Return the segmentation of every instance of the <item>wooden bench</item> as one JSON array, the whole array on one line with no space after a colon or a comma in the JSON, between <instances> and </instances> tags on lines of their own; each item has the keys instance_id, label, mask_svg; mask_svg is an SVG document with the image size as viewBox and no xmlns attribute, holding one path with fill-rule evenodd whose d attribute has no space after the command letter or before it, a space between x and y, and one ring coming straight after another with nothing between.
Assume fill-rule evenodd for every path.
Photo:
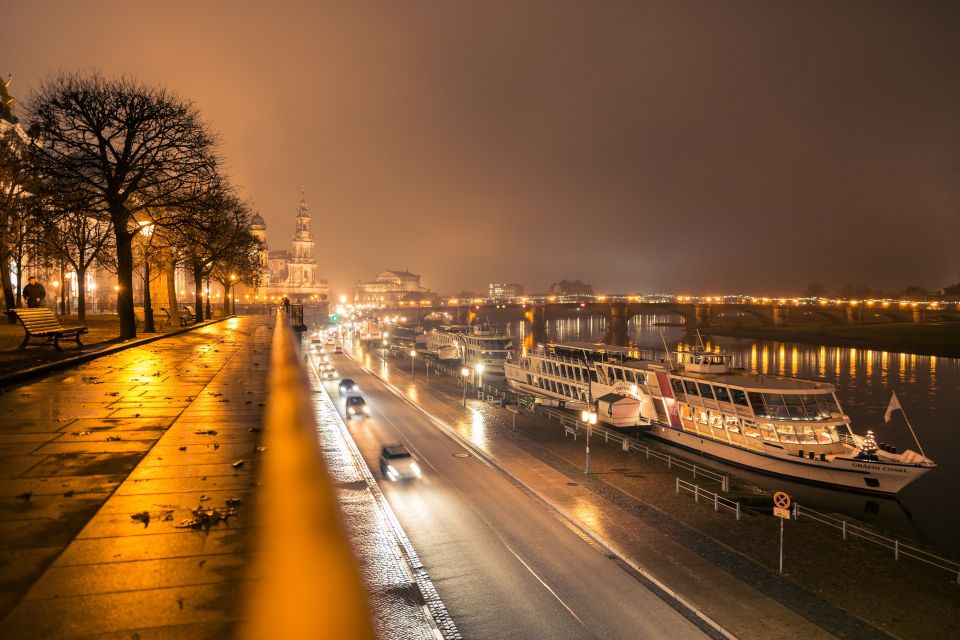
<instances>
[{"instance_id":1,"label":"wooden bench","mask_svg":"<svg viewBox=\"0 0 960 640\"><path fill-rule=\"evenodd\" d=\"M167 307L160 307L160 309L166 316L168 326L172 326L174 318L170 311ZM189 322L189 318L183 314L178 312L177 315L177 323L181 326L186 326Z\"/></svg>"},{"instance_id":2,"label":"wooden bench","mask_svg":"<svg viewBox=\"0 0 960 640\"><path fill-rule=\"evenodd\" d=\"M58 342L62 338L73 337L78 345L83 346L79 337L88 331L87 326L65 327L61 325L50 308L38 308L14 309L13 312L25 329L26 335L19 348L25 350L31 337L45 338L44 344L52 344L56 350L63 351Z\"/></svg>"},{"instance_id":3,"label":"wooden bench","mask_svg":"<svg viewBox=\"0 0 960 640\"><path fill-rule=\"evenodd\" d=\"M194 310L193 306L189 305L184 305L183 309L186 315L187 323L193 323L196 318L196 313Z\"/></svg>"}]
</instances>

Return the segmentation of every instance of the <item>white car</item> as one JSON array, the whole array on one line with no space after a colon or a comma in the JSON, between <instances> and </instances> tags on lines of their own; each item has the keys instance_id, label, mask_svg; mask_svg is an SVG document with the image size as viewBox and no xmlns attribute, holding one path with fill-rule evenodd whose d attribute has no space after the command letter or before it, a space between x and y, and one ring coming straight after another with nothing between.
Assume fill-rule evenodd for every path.
<instances>
[{"instance_id":1,"label":"white car","mask_svg":"<svg viewBox=\"0 0 960 640\"><path fill-rule=\"evenodd\" d=\"M403 444L397 444L383 445L380 458L380 468L384 477L391 481L395 481L403 479L414 479L422 477L422 471L416 460Z\"/></svg>"}]
</instances>

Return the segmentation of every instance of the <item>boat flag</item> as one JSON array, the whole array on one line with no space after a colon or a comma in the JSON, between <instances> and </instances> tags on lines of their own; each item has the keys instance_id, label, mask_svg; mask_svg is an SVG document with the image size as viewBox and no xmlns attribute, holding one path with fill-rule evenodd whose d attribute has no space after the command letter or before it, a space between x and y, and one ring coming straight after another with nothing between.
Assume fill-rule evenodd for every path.
<instances>
[{"instance_id":1,"label":"boat flag","mask_svg":"<svg viewBox=\"0 0 960 640\"><path fill-rule=\"evenodd\" d=\"M885 422L890 423L893 412L897 410L903 411L895 392L892 392L892 396L884 417Z\"/></svg>"}]
</instances>

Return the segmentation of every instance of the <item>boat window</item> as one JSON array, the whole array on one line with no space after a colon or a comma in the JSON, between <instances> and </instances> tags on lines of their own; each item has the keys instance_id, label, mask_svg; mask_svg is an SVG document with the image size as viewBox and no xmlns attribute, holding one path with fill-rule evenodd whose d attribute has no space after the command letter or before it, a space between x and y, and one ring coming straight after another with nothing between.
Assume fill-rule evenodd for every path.
<instances>
[{"instance_id":1,"label":"boat window","mask_svg":"<svg viewBox=\"0 0 960 640\"><path fill-rule=\"evenodd\" d=\"M793 426L788 424L778 423L776 429L781 442L795 444L800 442Z\"/></svg>"},{"instance_id":2,"label":"boat window","mask_svg":"<svg viewBox=\"0 0 960 640\"><path fill-rule=\"evenodd\" d=\"M767 416L767 411L763 399L763 395L755 392L748 392L749 401L756 415L761 416Z\"/></svg>"},{"instance_id":3,"label":"boat window","mask_svg":"<svg viewBox=\"0 0 960 640\"><path fill-rule=\"evenodd\" d=\"M724 426L723 414L715 411L710 411L710 426L715 428L722 429Z\"/></svg>"},{"instance_id":4,"label":"boat window","mask_svg":"<svg viewBox=\"0 0 960 640\"><path fill-rule=\"evenodd\" d=\"M575 367L574 370L574 375L576 380L578 381L582 381L581 375L582 371L580 367Z\"/></svg>"},{"instance_id":5,"label":"boat window","mask_svg":"<svg viewBox=\"0 0 960 640\"><path fill-rule=\"evenodd\" d=\"M823 415L815 396L808 394L804 394L800 396L801 403L802 402L806 419L815 420L829 417L829 415Z\"/></svg>"},{"instance_id":6,"label":"boat window","mask_svg":"<svg viewBox=\"0 0 960 640\"><path fill-rule=\"evenodd\" d=\"M671 379L670 381L674 394L678 397L682 397L684 393L683 385L681 380L677 379Z\"/></svg>"},{"instance_id":7,"label":"boat window","mask_svg":"<svg viewBox=\"0 0 960 640\"><path fill-rule=\"evenodd\" d=\"M594 382L598 382L598 378L596 369L591 369L590 372L590 379Z\"/></svg>"},{"instance_id":8,"label":"boat window","mask_svg":"<svg viewBox=\"0 0 960 640\"><path fill-rule=\"evenodd\" d=\"M528 386L530 384L532 384L532 377L530 374L526 374L527 382Z\"/></svg>"},{"instance_id":9,"label":"boat window","mask_svg":"<svg viewBox=\"0 0 960 640\"><path fill-rule=\"evenodd\" d=\"M614 384L615 378L615 376L613 368L608 366L607 368L607 372L608 378L607 380L608 384Z\"/></svg>"},{"instance_id":10,"label":"boat window","mask_svg":"<svg viewBox=\"0 0 960 640\"><path fill-rule=\"evenodd\" d=\"M617 380L622 381L624 380L623 371L622 369L618 368L617 368L613 371L615 371L615 375Z\"/></svg>"},{"instance_id":11,"label":"boat window","mask_svg":"<svg viewBox=\"0 0 960 640\"><path fill-rule=\"evenodd\" d=\"M679 413L681 418L684 419L691 420L693 415L692 411L690 406L686 404L679 404L680 409Z\"/></svg>"},{"instance_id":12,"label":"boat window","mask_svg":"<svg viewBox=\"0 0 960 640\"><path fill-rule=\"evenodd\" d=\"M783 398L780 394L764 393L763 396L767 411L767 416L775 418L785 418L789 417L786 405Z\"/></svg>"},{"instance_id":13,"label":"boat window","mask_svg":"<svg viewBox=\"0 0 960 640\"><path fill-rule=\"evenodd\" d=\"M742 422L743 433L747 436L756 438L760 438L760 433L755 422L751 420L744 419Z\"/></svg>"},{"instance_id":14,"label":"boat window","mask_svg":"<svg viewBox=\"0 0 960 640\"><path fill-rule=\"evenodd\" d=\"M698 396L696 384L692 381L688 380L682 380L687 394L694 396Z\"/></svg>"},{"instance_id":15,"label":"boat window","mask_svg":"<svg viewBox=\"0 0 960 640\"><path fill-rule=\"evenodd\" d=\"M708 422L708 412L705 410L699 410L696 416L696 420L698 423L706 425Z\"/></svg>"},{"instance_id":16,"label":"boat window","mask_svg":"<svg viewBox=\"0 0 960 640\"><path fill-rule=\"evenodd\" d=\"M823 444L830 444L839 442L839 437L835 428L833 427L818 427L816 430L816 438L818 443Z\"/></svg>"},{"instance_id":17,"label":"boat window","mask_svg":"<svg viewBox=\"0 0 960 640\"><path fill-rule=\"evenodd\" d=\"M750 406L747 400L746 394L743 390L735 388L730 388L730 393L734 404L740 405L746 407Z\"/></svg>"},{"instance_id":18,"label":"boat window","mask_svg":"<svg viewBox=\"0 0 960 640\"><path fill-rule=\"evenodd\" d=\"M735 433L740 433L740 422L738 418L733 416L725 416L725 425L728 430Z\"/></svg>"},{"instance_id":19,"label":"boat window","mask_svg":"<svg viewBox=\"0 0 960 640\"><path fill-rule=\"evenodd\" d=\"M730 397L726 388L719 386L714 386L713 390L718 401L729 403L730 401Z\"/></svg>"},{"instance_id":20,"label":"boat window","mask_svg":"<svg viewBox=\"0 0 960 640\"><path fill-rule=\"evenodd\" d=\"M798 434L799 438L801 444L816 444L818 443L816 435L815 435L812 427L808 425L797 425L796 429Z\"/></svg>"},{"instance_id":21,"label":"boat window","mask_svg":"<svg viewBox=\"0 0 960 640\"><path fill-rule=\"evenodd\" d=\"M767 441L774 442L779 442L776 432L772 424L768 423L760 423L759 427L762 438Z\"/></svg>"},{"instance_id":22,"label":"boat window","mask_svg":"<svg viewBox=\"0 0 960 640\"><path fill-rule=\"evenodd\" d=\"M625 378L627 382L634 384L636 383L633 372L629 370L625 370L627 371L624 371Z\"/></svg>"},{"instance_id":23,"label":"boat window","mask_svg":"<svg viewBox=\"0 0 960 640\"><path fill-rule=\"evenodd\" d=\"M830 417L838 417L842 415L839 405L834 395L832 394L818 394L817 397L818 403L821 408L821 411Z\"/></svg>"},{"instance_id":24,"label":"boat window","mask_svg":"<svg viewBox=\"0 0 960 640\"><path fill-rule=\"evenodd\" d=\"M698 387L700 392L700 395L705 398L710 400L714 399L713 393L712 393L710 385L705 383L698 383Z\"/></svg>"},{"instance_id":25,"label":"boat window","mask_svg":"<svg viewBox=\"0 0 960 640\"><path fill-rule=\"evenodd\" d=\"M785 394L782 396L786 406L788 416L793 419L805 419L807 418L800 395L798 394Z\"/></svg>"}]
</instances>

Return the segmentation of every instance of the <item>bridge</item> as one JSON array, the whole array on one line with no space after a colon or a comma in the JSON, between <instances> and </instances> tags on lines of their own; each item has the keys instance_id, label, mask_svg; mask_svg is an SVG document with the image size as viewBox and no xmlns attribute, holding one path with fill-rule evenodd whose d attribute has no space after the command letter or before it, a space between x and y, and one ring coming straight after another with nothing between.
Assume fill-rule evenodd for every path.
<instances>
[{"instance_id":1,"label":"bridge","mask_svg":"<svg viewBox=\"0 0 960 640\"><path fill-rule=\"evenodd\" d=\"M626 345L628 322L636 316L669 314L680 317L689 331L713 327L749 324L774 327L808 324L854 325L888 323L960 322L960 304L935 302L784 299L766 299L727 301L720 299L645 301L636 296L596 296L576 301L533 301L503 302L491 301L453 302L429 304L418 303L404 304L372 310L375 316L401 315L418 321L432 314L445 313L457 324L472 324L478 321L498 322L522 320L528 323L533 342L545 340L547 321L590 315L605 318L607 327L604 342L615 345Z\"/></svg>"}]
</instances>

